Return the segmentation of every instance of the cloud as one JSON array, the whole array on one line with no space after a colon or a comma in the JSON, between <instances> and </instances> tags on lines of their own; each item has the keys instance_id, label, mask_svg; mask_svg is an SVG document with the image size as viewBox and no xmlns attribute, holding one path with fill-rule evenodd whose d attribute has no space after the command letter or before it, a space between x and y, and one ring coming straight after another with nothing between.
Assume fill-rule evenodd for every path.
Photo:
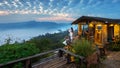
<instances>
[{"instance_id":1,"label":"cloud","mask_svg":"<svg viewBox=\"0 0 120 68\"><path fill-rule=\"evenodd\" d=\"M69 0L68 5L68 6L71 5L72 1L73 0Z\"/></svg>"},{"instance_id":2,"label":"cloud","mask_svg":"<svg viewBox=\"0 0 120 68\"><path fill-rule=\"evenodd\" d=\"M117 0L113 0L112 3L117 3L119 1Z\"/></svg>"},{"instance_id":3,"label":"cloud","mask_svg":"<svg viewBox=\"0 0 120 68\"><path fill-rule=\"evenodd\" d=\"M63 17L70 17L69 14L65 13L55 13L52 15L56 16Z\"/></svg>"},{"instance_id":4,"label":"cloud","mask_svg":"<svg viewBox=\"0 0 120 68\"><path fill-rule=\"evenodd\" d=\"M112 1L106 0L85 0L87 1L83 0L0 0L0 16L3 15L8 15L6 16L11 15L9 16L14 15L12 16L17 15L22 15L26 16L26 19L28 15L34 15L39 18L39 17L44 16L42 17L47 16L53 16L50 18L53 18L57 20L62 20L61 17L66 19L65 20L65 21L70 20L72 20L72 18L76 18L82 15L86 15L91 14L89 15L93 14L91 15L95 14L94 15L98 13L98 14L105 13L105 14L107 17L108 15L106 15L107 13L115 12L114 13L115 15L119 15L119 10L120 12L119 8L120 4L119 5L120 0L110 0ZM57 19L55 18L56 16L57 18Z\"/></svg>"},{"instance_id":5,"label":"cloud","mask_svg":"<svg viewBox=\"0 0 120 68\"><path fill-rule=\"evenodd\" d=\"M11 8L11 5L6 1L4 1L4 5L5 4L9 7Z\"/></svg>"},{"instance_id":6,"label":"cloud","mask_svg":"<svg viewBox=\"0 0 120 68\"><path fill-rule=\"evenodd\" d=\"M101 1L97 1L96 3L92 5L92 7L96 7L102 3Z\"/></svg>"},{"instance_id":7,"label":"cloud","mask_svg":"<svg viewBox=\"0 0 120 68\"><path fill-rule=\"evenodd\" d=\"M98 17L104 17L104 15L102 14L87 14L87 16L91 16Z\"/></svg>"},{"instance_id":8,"label":"cloud","mask_svg":"<svg viewBox=\"0 0 120 68\"><path fill-rule=\"evenodd\" d=\"M67 8L65 5L61 10L60 12L64 12Z\"/></svg>"},{"instance_id":9,"label":"cloud","mask_svg":"<svg viewBox=\"0 0 120 68\"><path fill-rule=\"evenodd\" d=\"M40 13L43 13L43 7L41 2L39 5L39 9Z\"/></svg>"},{"instance_id":10,"label":"cloud","mask_svg":"<svg viewBox=\"0 0 120 68\"><path fill-rule=\"evenodd\" d=\"M80 4L82 4L84 1L85 0L80 0Z\"/></svg>"},{"instance_id":11,"label":"cloud","mask_svg":"<svg viewBox=\"0 0 120 68\"><path fill-rule=\"evenodd\" d=\"M26 2L30 9L30 7L32 7L31 3L30 2Z\"/></svg>"},{"instance_id":12,"label":"cloud","mask_svg":"<svg viewBox=\"0 0 120 68\"><path fill-rule=\"evenodd\" d=\"M53 0L50 0L49 5L51 9L53 6L52 4Z\"/></svg>"},{"instance_id":13,"label":"cloud","mask_svg":"<svg viewBox=\"0 0 120 68\"><path fill-rule=\"evenodd\" d=\"M23 3L19 1L19 0L15 1L22 7L25 5L21 4Z\"/></svg>"},{"instance_id":14,"label":"cloud","mask_svg":"<svg viewBox=\"0 0 120 68\"><path fill-rule=\"evenodd\" d=\"M50 2L53 2L55 0L50 0Z\"/></svg>"},{"instance_id":15,"label":"cloud","mask_svg":"<svg viewBox=\"0 0 120 68\"><path fill-rule=\"evenodd\" d=\"M4 16L9 14L9 12L7 11L0 11L0 16Z\"/></svg>"},{"instance_id":16,"label":"cloud","mask_svg":"<svg viewBox=\"0 0 120 68\"><path fill-rule=\"evenodd\" d=\"M30 14L32 12L29 10L23 10L19 11L19 14Z\"/></svg>"},{"instance_id":17,"label":"cloud","mask_svg":"<svg viewBox=\"0 0 120 68\"><path fill-rule=\"evenodd\" d=\"M93 0L89 0L88 3L89 4L90 4L94 1Z\"/></svg>"},{"instance_id":18,"label":"cloud","mask_svg":"<svg viewBox=\"0 0 120 68\"><path fill-rule=\"evenodd\" d=\"M37 18L36 21L44 21L57 22L71 22L75 20L74 18L68 17L55 16L51 16L53 17L45 17Z\"/></svg>"},{"instance_id":19,"label":"cloud","mask_svg":"<svg viewBox=\"0 0 120 68\"><path fill-rule=\"evenodd\" d=\"M12 5L17 8L18 6L16 3L16 1L12 1Z\"/></svg>"},{"instance_id":20,"label":"cloud","mask_svg":"<svg viewBox=\"0 0 120 68\"><path fill-rule=\"evenodd\" d=\"M58 0L48 0L47 2L43 0L43 1L36 0L34 1L31 0L27 1L29 0L22 2L24 1L19 0L5 1L7 0L3 1L4 2L0 3L1 6L5 4L6 4L4 7L3 9L3 7L1 8L0 9L4 10L4 8L6 8L6 5L10 7L12 7L5 10L8 10L8 13L11 14L39 14L54 15L61 15L62 13L66 13L64 12L68 10L65 10L68 8L68 4L69 0L62 1ZM59 2L57 7L56 5L55 5L57 1ZM69 1L74 1L74 3L77 3L77 1L71 0Z\"/></svg>"},{"instance_id":21,"label":"cloud","mask_svg":"<svg viewBox=\"0 0 120 68\"><path fill-rule=\"evenodd\" d=\"M3 6L3 3L0 3L0 7Z\"/></svg>"}]
</instances>

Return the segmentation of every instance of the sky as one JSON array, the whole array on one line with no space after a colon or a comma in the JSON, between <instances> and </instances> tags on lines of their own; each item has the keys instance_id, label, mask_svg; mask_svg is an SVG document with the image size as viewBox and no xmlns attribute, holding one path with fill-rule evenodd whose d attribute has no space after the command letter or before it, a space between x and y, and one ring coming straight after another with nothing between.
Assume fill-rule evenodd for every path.
<instances>
[{"instance_id":1,"label":"sky","mask_svg":"<svg viewBox=\"0 0 120 68\"><path fill-rule=\"evenodd\" d=\"M14 23L18 22L33 21L33 20L36 21L48 21L62 23L70 23L80 17L84 15L85 16L95 16L99 17L114 18L120 19L120 7L119 9L120 4L120 0L0 0L0 23Z\"/></svg>"}]
</instances>

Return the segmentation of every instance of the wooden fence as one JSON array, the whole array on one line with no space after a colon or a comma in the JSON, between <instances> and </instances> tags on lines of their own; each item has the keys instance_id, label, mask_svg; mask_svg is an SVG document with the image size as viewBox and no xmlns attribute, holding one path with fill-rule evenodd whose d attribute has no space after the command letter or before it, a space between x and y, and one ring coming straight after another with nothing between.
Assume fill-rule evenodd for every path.
<instances>
[{"instance_id":1,"label":"wooden fence","mask_svg":"<svg viewBox=\"0 0 120 68\"><path fill-rule=\"evenodd\" d=\"M81 56L75 54L62 48L59 48L57 49L45 52L31 56L23 58L16 60L11 61L6 63L0 64L0 68L2 68L7 67L12 68L14 64L16 64L20 62L24 63L23 64L22 68L32 68L32 64L31 60L35 59L36 58L40 57L44 55L46 55L50 53L56 53L54 52L59 51L57 53L58 57L63 57L63 54L67 53L68 54L75 57L79 58L80 62L83 63L85 62L85 58Z\"/></svg>"}]
</instances>

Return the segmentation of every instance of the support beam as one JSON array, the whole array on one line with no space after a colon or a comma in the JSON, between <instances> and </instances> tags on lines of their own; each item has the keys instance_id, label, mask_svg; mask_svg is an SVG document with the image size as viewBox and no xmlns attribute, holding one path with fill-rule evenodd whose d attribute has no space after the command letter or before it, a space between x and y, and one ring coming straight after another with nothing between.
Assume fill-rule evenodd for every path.
<instances>
[{"instance_id":1,"label":"support beam","mask_svg":"<svg viewBox=\"0 0 120 68\"><path fill-rule=\"evenodd\" d=\"M82 34L82 25L80 24L78 24L78 35L81 36Z\"/></svg>"}]
</instances>

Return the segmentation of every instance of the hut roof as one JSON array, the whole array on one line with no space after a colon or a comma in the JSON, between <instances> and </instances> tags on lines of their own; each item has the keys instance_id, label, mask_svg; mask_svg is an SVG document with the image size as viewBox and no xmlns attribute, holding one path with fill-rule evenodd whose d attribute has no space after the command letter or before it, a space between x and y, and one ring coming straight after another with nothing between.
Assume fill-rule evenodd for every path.
<instances>
[{"instance_id":1,"label":"hut roof","mask_svg":"<svg viewBox=\"0 0 120 68\"><path fill-rule=\"evenodd\" d=\"M73 24L77 24L81 22L86 22L97 21L107 23L120 23L120 19L116 19L104 18L98 17L86 16L82 16L76 20L71 23Z\"/></svg>"}]
</instances>

